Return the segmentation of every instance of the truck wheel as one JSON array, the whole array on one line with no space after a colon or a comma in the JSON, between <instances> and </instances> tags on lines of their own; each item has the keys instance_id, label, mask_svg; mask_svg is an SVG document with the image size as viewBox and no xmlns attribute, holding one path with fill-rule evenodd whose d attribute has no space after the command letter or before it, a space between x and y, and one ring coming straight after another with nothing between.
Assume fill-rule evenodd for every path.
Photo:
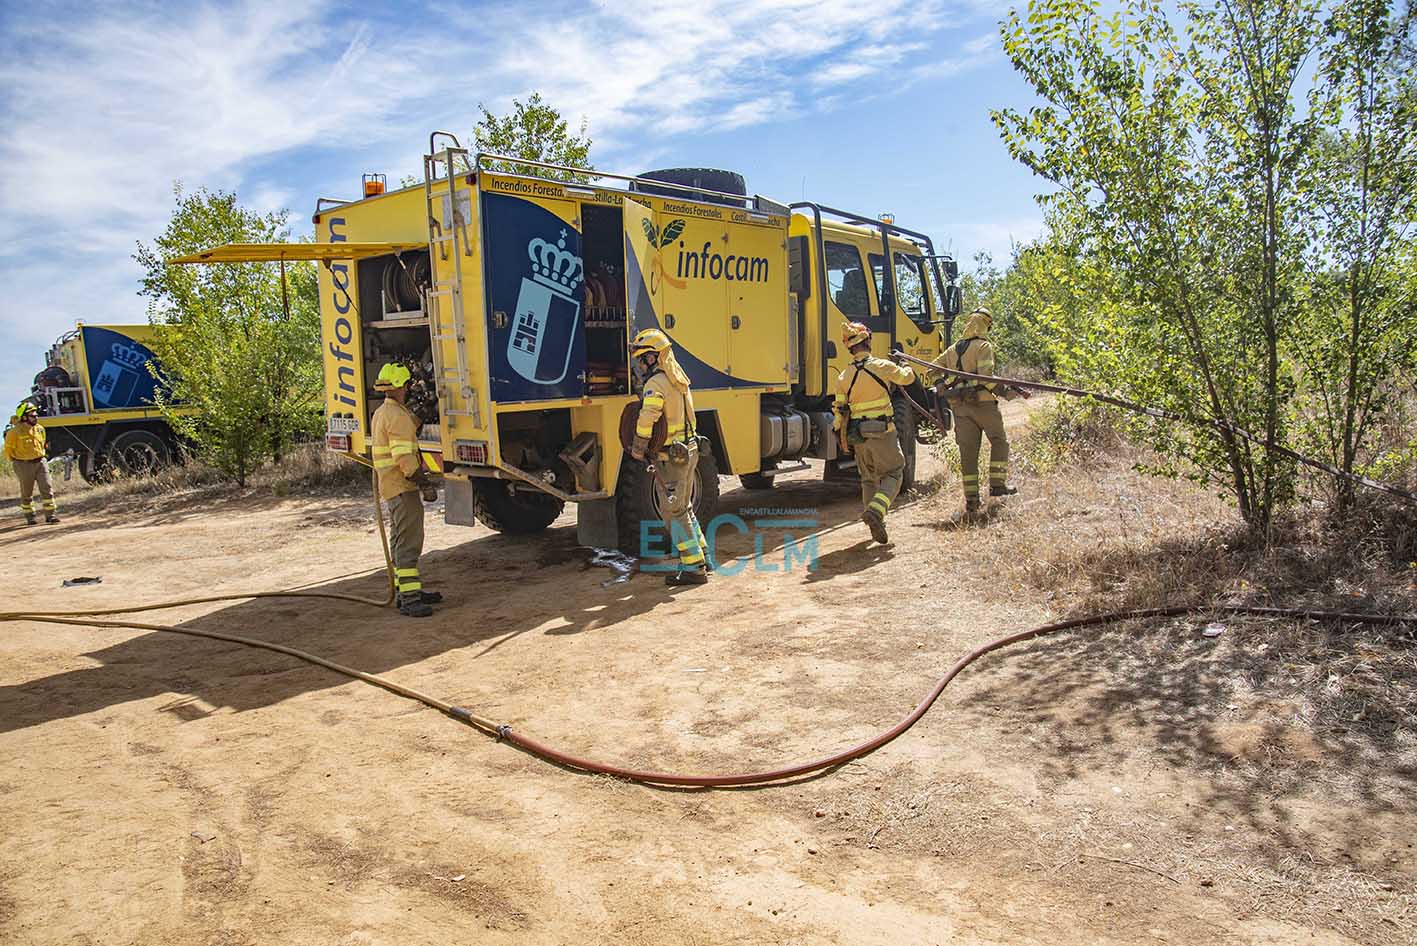
<instances>
[{"instance_id":1,"label":"truck wheel","mask_svg":"<svg viewBox=\"0 0 1417 946\"><path fill-rule=\"evenodd\" d=\"M78 469L82 478L91 485L99 484L109 478L110 470L104 455L98 454L86 450L78 454Z\"/></svg>"},{"instance_id":2,"label":"truck wheel","mask_svg":"<svg viewBox=\"0 0 1417 946\"><path fill-rule=\"evenodd\" d=\"M473 480L473 502L475 518L490 528L506 534L523 535L543 531L560 515L564 507L563 501L549 494L512 489L508 481L478 478Z\"/></svg>"},{"instance_id":3,"label":"truck wheel","mask_svg":"<svg viewBox=\"0 0 1417 946\"><path fill-rule=\"evenodd\" d=\"M144 430L131 430L119 435L107 451L108 464L117 472L129 476L137 477L153 475L171 463L171 453L167 445L159 436Z\"/></svg>"},{"instance_id":4,"label":"truck wheel","mask_svg":"<svg viewBox=\"0 0 1417 946\"><path fill-rule=\"evenodd\" d=\"M743 474L739 477L741 485L746 490L757 491L773 490L775 477L763 475L763 472L774 470L778 464L774 461L769 461L763 465L761 473Z\"/></svg>"},{"instance_id":5,"label":"truck wheel","mask_svg":"<svg viewBox=\"0 0 1417 946\"><path fill-rule=\"evenodd\" d=\"M901 493L911 489L915 483L917 443L917 420L914 410L902 397L893 402L894 420L898 439L906 462L902 475Z\"/></svg>"},{"instance_id":6,"label":"truck wheel","mask_svg":"<svg viewBox=\"0 0 1417 946\"><path fill-rule=\"evenodd\" d=\"M622 465L616 491L616 509L620 549L635 556L641 554L641 522L662 523L663 492L644 463L631 459L627 455ZM720 495L716 460L710 450L700 451L691 490L691 496L696 517L702 526L713 518ZM655 534L664 535L661 529Z\"/></svg>"}]
</instances>

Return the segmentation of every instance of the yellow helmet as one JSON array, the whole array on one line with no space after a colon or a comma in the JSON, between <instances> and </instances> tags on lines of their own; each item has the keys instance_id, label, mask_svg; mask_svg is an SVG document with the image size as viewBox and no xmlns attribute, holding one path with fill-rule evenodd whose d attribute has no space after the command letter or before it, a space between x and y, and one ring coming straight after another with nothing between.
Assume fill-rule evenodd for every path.
<instances>
[{"instance_id":1,"label":"yellow helmet","mask_svg":"<svg viewBox=\"0 0 1417 946\"><path fill-rule=\"evenodd\" d=\"M29 413L38 413L36 406L31 402L26 400L19 403L16 408L13 416L15 420L19 420Z\"/></svg>"},{"instance_id":2,"label":"yellow helmet","mask_svg":"<svg viewBox=\"0 0 1417 946\"><path fill-rule=\"evenodd\" d=\"M848 350L856 345L869 341L871 337L871 330L861 322L846 322L842 330L842 339Z\"/></svg>"},{"instance_id":3,"label":"yellow helmet","mask_svg":"<svg viewBox=\"0 0 1417 946\"><path fill-rule=\"evenodd\" d=\"M382 366L374 386L376 391L387 391L402 387L408 383L411 378L411 372L405 365L397 363L387 363Z\"/></svg>"},{"instance_id":4,"label":"yellow helmet","mask_svg":"<svg viewBox=\"0 0 1417 946\"><path fill-rule=\"evenodd\" d=\"M637 355L647 351L663 352L671 347L670 339L664 332L658 329L646 329L639 332L631 342L630 349L632 355Z\"/></svg>"}]
</instances>

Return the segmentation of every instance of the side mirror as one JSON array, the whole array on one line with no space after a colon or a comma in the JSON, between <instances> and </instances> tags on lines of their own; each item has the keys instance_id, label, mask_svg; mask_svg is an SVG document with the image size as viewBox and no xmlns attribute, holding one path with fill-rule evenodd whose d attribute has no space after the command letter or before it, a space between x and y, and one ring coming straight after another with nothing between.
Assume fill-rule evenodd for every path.
<instances>
[{"instance_id":1,"label":"side mirror","mask_svg":"<svg viewBox=\"0 0 1417 946\"><path fill-rule=\"evenodd\" d=\"M960 287L952 284L945 287L945 314L952 318L956 316L960 313L962 306L962 293Z\"/></svg>"},{"instance_id":2,"label":"side mirror","mask_svg":"<svg viewBox=\"0 0 1417 946\"><path fill-rule=\"evenodd\" d=\"M958 277L959 273L959 269L957 261L951 258L943 260L944 271L948 280L953 283Z\"/></svg>"},{"instance_id":3,"label":"side mirror","mask_svg":"<svg viewBox=\"0 0 1417 946\"><path fill-rule=\"evenodd\" d=\"M796 293L799 299L805 301L811 297L810 281L809 240L804 236L789 238L789 291Z\"/></svg>"}]
</instances>

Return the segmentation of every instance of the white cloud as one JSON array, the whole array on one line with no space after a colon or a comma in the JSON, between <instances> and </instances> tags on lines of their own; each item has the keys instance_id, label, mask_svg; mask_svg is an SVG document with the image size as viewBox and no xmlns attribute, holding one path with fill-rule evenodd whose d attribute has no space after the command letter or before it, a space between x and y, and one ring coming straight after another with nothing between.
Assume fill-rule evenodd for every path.
<instances>
[{"instance_id":1,"label":"white cloud","mask_svg":"<svg viewBox=\"0 0 1417 946\"><path fill-rule=\"evenodd\" d=\"M988 253L996 265L1005 266L1011 258L1013 246L1031 242L1043 233L1045 223L1041 217L1021 217L1012 220L979 222L963 221L947 222L927 230L944 240L945 245L939 249L953 254L959 262L962 270L974 270L974 256L980 252Z\"/></svg>"},{"instance_id":2,"label":"white cloud","mask_svg":"<svg viewBox=\"0 0 1417 946\"><path fill-rule=\"evenodd\" d=\"M392 179L419 171L422 144L430 127L469 133L478 100L497 111L535 88L573 120L587 118L600 164L663 152L666 136L768 123L831 104L829 90L881 74L918 78L924 70L966 68L990 51L966 42L961 59L928 60L931 36L953 34L983 9L980 0L698 0L608 0L572 7L510 3L470 11L458 4L366 21L327 0L280 4L243 0L232 4L108 3L67 19L45 9L7 13L7 34L0 38L0 115L7 129L0 141L0 262L8 287L0 299L0 369L13 379L37 368L38 351L73 322L142 319L133 246L160 231L171 209L171 186L238 188L244 201L266 211L312 198L271 168L290 170L292 157L343 155L368 167L387 168Z\"/></svg>"}]
</instances>

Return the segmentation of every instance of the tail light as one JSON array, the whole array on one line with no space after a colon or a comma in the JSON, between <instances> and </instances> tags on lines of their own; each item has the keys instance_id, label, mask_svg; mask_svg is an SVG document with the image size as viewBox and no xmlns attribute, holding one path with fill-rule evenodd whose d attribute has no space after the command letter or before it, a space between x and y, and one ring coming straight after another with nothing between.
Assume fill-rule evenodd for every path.
<instances>
[{"instance_id":1,"label":"tail light","mask_svg":"<svg viewBox=\"0 0 1417 946\"><path fill-rule=\"evenodd\" d=\"M349 434L341 433L327 433L325 437L326 450L334 452L347 453L351 448L351 439Z\"/></svg>"},{"instance_id":2,"label":"tail light","mask_svg":"<svg viewBox=\"0 0 1417 946\"><path fill-rule=\"evenodd\" d=\"M488 459L488 443L484 441L468 441L460 440L455 442L455 456L459 462L474 465L487 465Z\"/></svg>"}]
</instances>

